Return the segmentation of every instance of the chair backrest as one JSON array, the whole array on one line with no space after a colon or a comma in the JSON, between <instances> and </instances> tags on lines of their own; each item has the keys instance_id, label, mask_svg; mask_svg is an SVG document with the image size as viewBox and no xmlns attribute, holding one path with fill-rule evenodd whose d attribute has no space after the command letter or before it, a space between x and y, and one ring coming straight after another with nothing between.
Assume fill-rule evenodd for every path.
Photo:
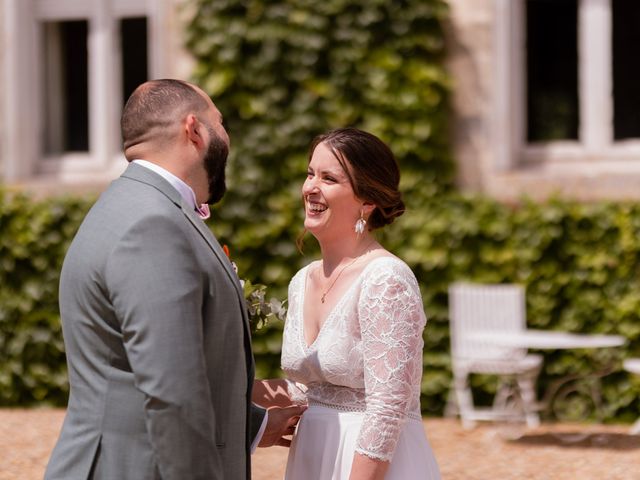
<instances>
[{"instance_id":1,"label":"chair backrest","mask_svg":"<svg viewBox=\"0 0 640 480\"><path fill-rule=\"evenodd\" d=\"M500 332L505 333L511 332L516 333L526 329L526 313L524 287L514 284L489 284L455 283L449 286L449 306L451 345L453 358L460 358L484 360L504 360L520 358L526 355L526 349L499 347L488 341L483 341L471 338L469 334L474 333Z\"/></svg>"}]
</instances>

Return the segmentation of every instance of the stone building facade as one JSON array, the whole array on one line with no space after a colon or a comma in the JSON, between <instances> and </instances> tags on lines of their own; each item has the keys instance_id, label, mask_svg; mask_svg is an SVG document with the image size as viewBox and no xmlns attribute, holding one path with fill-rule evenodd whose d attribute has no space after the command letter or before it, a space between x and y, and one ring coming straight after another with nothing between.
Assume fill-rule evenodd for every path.
<instances>
[{"instance_id":1,"label":"stone building facade","mask_svg":"<svg viewBox=\"0 0 640 480\"><path fill-rule=\"evenodd\" d=\"M448 55L447 66L453 80L452 117L452 150L458 165L458 181L462 189L481 192L509 202L526 195L535 198L562 195L583 200L640 198L640 93L634 46L640 42L640 2L629 0L449 0L450 19L446 26ZM188 79L193 63L182 47L184 22L189 16L184 0L0 0L0 180L7 185L50 193L101 189L125 166L120 147L118 121L124 101L133 86L146 78L172 77Z\"/></svg>"}]
</instances>

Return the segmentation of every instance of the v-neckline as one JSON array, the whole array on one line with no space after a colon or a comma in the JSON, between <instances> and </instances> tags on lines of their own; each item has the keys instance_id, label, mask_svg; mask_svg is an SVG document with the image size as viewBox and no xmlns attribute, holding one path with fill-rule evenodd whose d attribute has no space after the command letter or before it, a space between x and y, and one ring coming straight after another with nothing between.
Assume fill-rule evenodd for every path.
<instances>
[{"instance_id":1,"label":"v-neckline","mask_svg":"<svg viewBox=\"0 0 640 480\"><path fill-rule=\"evenodd\" d=\"M372 259L364 266L362 270L343 294L329 311L329 312L325 317L320 327L316 336L312 342L308 344L305 335L304 303L306 296L306 291L310 268L311 264L307 267L301 287L301 295L298 310L299 308L299 318L301 323L300 334L300 339L305 351L312 349L322 334L325 329L325 327L333 316L338 306L342 304L345 299L350 294L352 289L357 285L365 271L367 270L372 263L382 258L394 258L393 256L383 255Z\"/></svg>"}]
</instances>

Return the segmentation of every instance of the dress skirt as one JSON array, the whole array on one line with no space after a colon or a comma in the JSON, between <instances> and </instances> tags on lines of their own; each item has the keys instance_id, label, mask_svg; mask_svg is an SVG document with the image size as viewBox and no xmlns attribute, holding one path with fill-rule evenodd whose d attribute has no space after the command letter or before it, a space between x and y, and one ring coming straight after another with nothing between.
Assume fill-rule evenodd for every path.
<instances>
[{"instance_id":1,"label":"dress skirt","mask_svg":"<svg viewBox=\"0 0 640 480\"><path fill-rule=\"evenodd\" d=\"M350 473L358 437L364 416L363 412L347 412L319 405L310 405L301 418L291 446L285 476L285 480L348 480ZM441 478L436 460L426 437L422 422L416 419L408 418L399 438L394 455L384 480L437 480Z\"/></svg>"}]
</instances>

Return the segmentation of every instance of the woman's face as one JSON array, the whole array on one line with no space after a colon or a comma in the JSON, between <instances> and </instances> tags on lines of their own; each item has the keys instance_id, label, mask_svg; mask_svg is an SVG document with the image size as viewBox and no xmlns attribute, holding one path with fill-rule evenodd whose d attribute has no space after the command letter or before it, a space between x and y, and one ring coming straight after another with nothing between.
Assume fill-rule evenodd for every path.
<instances>
[{"instance_id":1,"label":"woman's face","mask_svg":"<svg viewBox=\"0 0 640 480\"><path fill-rule=\"evenodd\" d=\"M326 144L320 143L314 150L308 167L307 178L302 187L302 191L305 208L305 228L318 239L344 238L348 235L354 235L354 225L359 216L363 204L355 195L346 173L332 152Z\"/></svg>"}]
</instances>

